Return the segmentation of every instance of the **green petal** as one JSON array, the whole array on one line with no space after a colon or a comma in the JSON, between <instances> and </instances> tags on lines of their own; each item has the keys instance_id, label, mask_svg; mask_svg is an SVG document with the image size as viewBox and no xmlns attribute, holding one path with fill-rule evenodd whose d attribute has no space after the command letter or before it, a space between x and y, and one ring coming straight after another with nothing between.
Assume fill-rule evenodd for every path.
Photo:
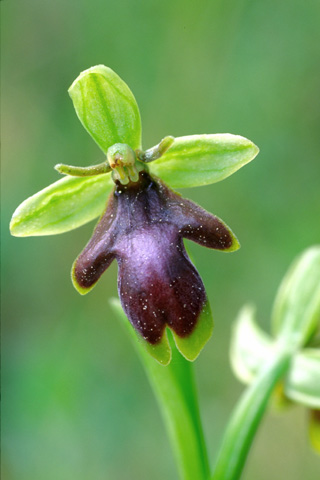
<instances>
[{"instance_id":1,"label":"green petal","mask_svg":"<svg viewBox=\"0 0 320 480\"><path fill-rule=\"evenodd\" d=\"M123 311L119 300L114 298L110 299L110 304L117 315L122 321L123 319L123 324L129 333L134 343L138 349L142 349L150 355L162 365L165 366L169 364L171 360L172 354L170 345L168 339L167 332L165 331L162 338L160 342L155 345L152 345L143 339L136 331L133 327Z\"/></svg>"},{"instance_id":2,"label":"green petal","mask_svg":"<svg viewBox=\"0 0 320 480\"><path fill-rule=\"evenodd\" d=\"M294 356L290 369L285 381L285 395L291 400L302 404L311 408L315 408L320 409L320 349L305 349L301 352Z\"/></svg>"},{"instance_id":3,"label":"green petal","mask_svg":"<svg viewBox=\"0 0 320 480\"><path fill-rule=\"evenodd\" d=\"M103 151L106 153L109 147L116 143L127 143L133 150L141 148L141 123L139 110L135 99L131 91L124 81L111 69L103 65L99 65L83 71L73 83L69 89L69 93L72 99L77 114L82 124Z\"/></svg>"},{"instance_id":4,"label":"green petal","mask_svg":"<svg viewBox=\"0 0 320 480\"><path fill-rule=\"evenodd\" d=\"M100 215L103 211L109 194L114 185L109 173L92 177L66 177L56 182L25 200L16 210L13 215L10 225L11 234L18 237L31 236L51 235L62 233L76 228L92 220Z\"/></svg>"},{"instance_id":5,"label":"green petal","mask_svg":"<svg viewBox=\"0 0 320 480\"><path fill-rule=\"evenodd\" d=\"M250 383L254 378L265 363L272 354L272 339L258 327L254 318L254 309L250 306L245 306L240 312L234 326L232 335L230 353L232 367L235 374L239 379L245 383Z\"/></svg>"},{"instance_id":6,"label":"green petal","mask_svg":"<svg viewBox=\"0 0 320 480\"><path fill-rule=\"evenodd\" d=\"M209 302L207 301L197 321L196 326L193 332L187 337L179 337L173 330L172 332L176 345L181 354L189 361L193 361L196 359L207 342L211 337L213 329L213 319L210 307Z\"/></svg>"},{"instance_id":7,"label":"green petal","mask_svg":"<svg viewBox=\"0 0 320 480\"><path fill-rule=\"evenodd\" d=\"M209 135L195 135L175 138L173 145L158 159L148 164L150 172L164 180L167 184L173 188L191 187L205 185L221 181L255 158L259 151L258 147L246 138L240 136L228 134L213 134Z\"/></svg>"},{"instance_id":8,"label":"green petal","mask_svg":"<svg viewBox=\"0 0 320 480\"><path fill-rule=\"evenodd\" d=\"M272 321L272 326L274 334L285 344L295 349L306 344L315 332L319 324L320 314L320 246L314 246L305 251L292 265L280 286L274 305Z\"/></svg>"}]
</instances>

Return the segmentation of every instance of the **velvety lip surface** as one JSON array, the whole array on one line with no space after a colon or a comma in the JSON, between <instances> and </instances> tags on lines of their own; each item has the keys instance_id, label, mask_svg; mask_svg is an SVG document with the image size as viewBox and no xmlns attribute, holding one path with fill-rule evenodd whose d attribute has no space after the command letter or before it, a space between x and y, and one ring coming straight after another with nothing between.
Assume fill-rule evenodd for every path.
<instances>
[{"instance_id":1,"label":"velvety lip surface","mask_svg":"<svg viewBox=\"0 0 320 480\"><path fill-rule=\"evenodd\" d=\"M92 287L114 259L118 261L119 269L118 280L119 296L124 310L132 324L149 343L154 344L160 341L166 326L170 327L179 337L185 337L192 333L206 300L205 290L201 278L187 256L182 239L187 238L207 247L222 250L235 250L238 245L236 239L226 225L219 219L192 202L173 192L161 182L150 177L146 172L141 172L138 182L129 184L125 186L118 184L110 197L107 208L100 220L89 242L74 264L74 280L83 293Z\"/></svg>"}]
</instances>

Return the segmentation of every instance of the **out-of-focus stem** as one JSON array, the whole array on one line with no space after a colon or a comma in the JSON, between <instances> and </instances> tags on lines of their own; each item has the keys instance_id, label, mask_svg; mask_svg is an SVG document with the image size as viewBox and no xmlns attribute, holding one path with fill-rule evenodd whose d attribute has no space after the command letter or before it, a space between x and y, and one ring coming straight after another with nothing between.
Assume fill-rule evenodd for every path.
<instances>
[{"instance_id":1,"label":"out-of-focus stem","mask_svg":"<svg viewBox=\"0 0 320 480\"><path fill-rule=\"evenodd\" d=\"M278 380L282 377L289 367L291 355L290 352L278 351L275 355L262 369L252 384L246 390L237 404L227 427L212 478L212 480L239 480L247 457L256 432L264 413L271 394Z\"/></svg>"}]
</instances>

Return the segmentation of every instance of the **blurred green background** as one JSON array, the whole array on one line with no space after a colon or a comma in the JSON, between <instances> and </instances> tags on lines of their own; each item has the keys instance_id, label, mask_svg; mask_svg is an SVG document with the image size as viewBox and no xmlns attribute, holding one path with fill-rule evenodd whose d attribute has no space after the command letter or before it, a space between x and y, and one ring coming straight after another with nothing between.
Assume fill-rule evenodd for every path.
<instances>
[{"instance_id":1,"label":"blurred green background","mask_svg":"<svg viewBox=\"0 0 320 480\"><path fill-rule=\"evenodd\" d=\"M87 242L94 223L60 236L22 239L9 237L8 224L15 207L24 199L59 178L53 167L58 162L86 165L101 162L104 157L77 119L66 90L80 71L101 62L111 67L129 84L140 106L143 125L143 142L145 149L157 143L165 135L230 132L248 137L262 149L255 161L221 183L183 193L227 221L242 242L241 251L228 255L189 244L208 291L215 318L215 334L195 364L206 438L213 458L230 412L243 388L230 371L228 352L232 324L240 307L250 300L257 305L260 324L268 329L270 310L277 287L294 256L320 239L319 208L320 163L319 159L320 9L319 0L211 0L131 0L54 0L2 1L3 217L3 291L3 480L177 479L172 455L157 406L131 343L108 305L108 297L117 295L115 263L89 295L81 298L70 283L70 265ZM295 407L282 415L269 412L259 432L245 470L244 480L316 479L320 460L308 447L307 416L303 408Z\"/></svg>"}]
</instances>

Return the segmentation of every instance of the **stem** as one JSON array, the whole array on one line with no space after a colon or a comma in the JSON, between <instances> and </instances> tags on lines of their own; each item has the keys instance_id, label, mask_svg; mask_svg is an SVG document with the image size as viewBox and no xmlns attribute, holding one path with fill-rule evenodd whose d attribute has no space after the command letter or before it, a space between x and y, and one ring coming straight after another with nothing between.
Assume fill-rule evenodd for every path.
<instances>
[{"instance_id":1,"label":"stem","mask_svg":"<svg viewBox=\"0 0 320 480\"><path fill-rule=\"evenodd\" d=\"M200 417L192 364L179 353L169 330L168 334L172 352L172 360L168 366L162 366L155 359L151 357L137 340L136 334L121 308L119 301L113 300L111 304L131 337L147 375L156 397L165 423L180 474L181 480L208 480L210 475L208 459Z\"/></svg>"},{"instance_id":2,"label":"stem","mask_svg":"<svg viewBox=\"0 0 320 480\"><path fill-rule=\"evenodd\" d=\"M207 480L210 476L208 459L200 417L198 402L194 378L193 365L182 357L175 345L173 339L171 339L172 357L171 363L166 367L160 365L148 356L148 362L144 362L145 369L161 410L174 452L181 479L188 480Z\"/></svg>"},{"instance_id":3,"label":"stem","mask_svg":"<svg viewBox=\"0 0 320 480\"><path fill-rule=\"evenodd\" d=\"M287 352L282 351L277 353L264 367L251 385L246 390L240 399L234 411L224 436L213 475L211 480L235 480L239 479L241 474L254 437L267 406L268 401L275 386L278 381L288 369L291 355Z\"/></svg>"}]
</instances>

